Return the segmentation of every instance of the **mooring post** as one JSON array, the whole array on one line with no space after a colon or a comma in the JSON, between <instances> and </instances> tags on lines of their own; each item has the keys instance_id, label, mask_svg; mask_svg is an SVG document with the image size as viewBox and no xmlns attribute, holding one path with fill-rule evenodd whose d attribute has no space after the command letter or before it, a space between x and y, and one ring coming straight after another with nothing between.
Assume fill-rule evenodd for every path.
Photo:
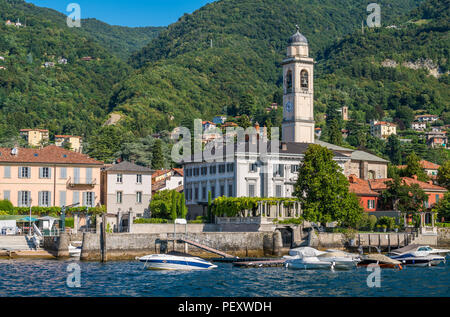
<instances>
[{"instance_id":1,"label":"mooring post","mask_svg":"<svg viewBox=\"0 0 450 317\"><path fill-rule=\"evenodd\" d=\"M104 214L102 215L101 234L100 240L101 246L101 260L102 262L106 262L107 261L106 246L106 214Z\"/></svg>"},{"instance_id":2,"label":"mooring post","mask_svg":"<svg viewBox=\"0 0 450 317\"><path fill-rule=\"evenodd\" d=\"M391 250L391 247L390 234L388 236L388 252L392 251Z\"/></svg>"}]
</instances>

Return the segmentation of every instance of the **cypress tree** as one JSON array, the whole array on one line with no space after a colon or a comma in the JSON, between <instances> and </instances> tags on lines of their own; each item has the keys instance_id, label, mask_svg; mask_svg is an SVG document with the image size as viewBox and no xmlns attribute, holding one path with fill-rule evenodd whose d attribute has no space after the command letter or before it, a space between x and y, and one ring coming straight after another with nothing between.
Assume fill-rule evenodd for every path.
<instances>
[{"instance_id":1,"label":"cypress tree","mask_svg":"<svg viewBox=\"0 0 450 317\"><path fill-rule=\"evenodd\" d=\"M177 218L177 209L176 192L174 191L172 191L171 204L171 208L170 212L172 220L178 219Z\"/></svg>"},{"instance_id":2,"label":"cypress tree","mask_svg":"<svg viewBox=\"0 0 450 317\"><path fill-rule=\"evenodd\" d=\"M157 170L163 169L164 167L164 157L162 151L162 143L160 139L156 139L154 144L152 148L152 169Z\"/></svg>"}]
</instances>

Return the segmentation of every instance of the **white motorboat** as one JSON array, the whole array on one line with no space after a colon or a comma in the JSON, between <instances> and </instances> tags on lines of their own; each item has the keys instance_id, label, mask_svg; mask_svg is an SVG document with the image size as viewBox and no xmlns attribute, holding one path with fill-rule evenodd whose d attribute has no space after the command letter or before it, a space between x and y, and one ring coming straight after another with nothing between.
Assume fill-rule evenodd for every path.
<instances>
[{"instance_id":1,"label":"white motorboat","mask_svg":"<svg viewBox=\"0 0 450 317\"><path fill-rule=\"evenodd\" d=\"M334 263L334 268L339 269L349 269L356 268L358 263L360 262L360 258L355 258L352 256L350 256L343 252L337 251L333 251L335 252L328 252L324 254L318 256L318 259L322 261L331 262L329 263Z\"/></svg>"},{"instance_id":2,"label":"white motorboat","mask_svg":"<svg viewBox=\"0 0 450 317\"><path fill-rule=\"evenodd\" d=\"M286 260L286 265L285 263L286 268L293 269L333 269L335 264L335 263L332 262L319 260L319 258L315 256L308 256L302 257L298 256L294 256Z\"/></svg>"},{"instance_id":3,"label":"white motorboat","mask_svg":"<svg viewBox=\"0 0 450 317\"><path fill-rule=\"evenodd\" d=\"M72 257L80 257L81 255L82 248L80 247L76 247L71 244L69 246L69 255Z\"/></svg>"},{"instance_id":4,"label":"white motorboat","mask_svg":"<svg viewBox=\"0 0 450 317\"><path fill-rule=\"evenodd\" d=\"M437 254L445 257L446 255L450 255L450 249L436 249L426 245L420 246L422 245L410 245L405 247L391 251L392 256L393 255L399 255L403 254L407 252L412 252L425 251L429 253L430 254Z\"/></svg>"},{"instance_id":5,"label":"white motorboat","mask_svg":"<svg viewBox=\"0 0 450 317\"><path fill-rule=\"evenodd\" d=\"M325 262L333 264L333 268L340 269L348 269L355 268L360 260L359 255L336 250L320 251L316 249L309 247L302 247L298 248L292 249L289 252L289 256L283 256L287 261L293 263L297 260L302 260L297 263L301 266L305 261L309 264L308 262L314 261L312 265L316 264L320 262ZM323 266L327 267L326 265Z\"/></svg>"},{"instance_id":6,"label":"white motorboat","mask_svg":"<svg viewBox=\"0 0 450 317\"><path fill-rule=\"evenodd\" d=\"M290 250L289 252L289 256L294 256L292 257L299 256L318 256L326 253L328 253L324 251L320 251L314 248L310 247L298 247L300 248L295 248Z\"/></svg>"},{"instance_id":7,"label":"white motorboat","mask_svg":"<svg viewBox=\"0 0 450 317\"><path fill-rule=\"evenodd\" d=\"M411 245L392 251L389 255L390 258L400 261L403 264L411 266L436 266L441 263L446 261L445 256L439 254L447 254L449 250L441 249L434 249L428 246Z\"/></svg>"},{"instance_id":8,"label":"white motorboat","mask_svg":"<svg viewBox=\"0 0 450 317\"><path fill-rule=\"evenodd\" d=\"M210 269L217 268L217 266L203 259L196 257L185 256L181 256L166 254L152 254L137 258L139 261L145 263L145 266L151 269L162 270L206 270Z\"/></svg>"}]
</instances>

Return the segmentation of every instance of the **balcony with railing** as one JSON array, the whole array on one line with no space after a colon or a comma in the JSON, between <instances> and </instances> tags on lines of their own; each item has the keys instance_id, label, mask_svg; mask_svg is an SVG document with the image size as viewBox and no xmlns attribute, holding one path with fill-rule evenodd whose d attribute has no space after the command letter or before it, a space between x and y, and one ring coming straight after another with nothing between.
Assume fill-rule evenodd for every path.
<instances>
[{"instance_id":1,"label":"balcony with railing","mask_svg":"<svg viewBox=\"0 0 450 317\"><path fill-rule=\"evenodd\" d=\"M70 176L67 182L67 187L69 188L73 188L94 187L96 184L96 179L88 178L72 178Z\"/></svg>"}]
</instances>

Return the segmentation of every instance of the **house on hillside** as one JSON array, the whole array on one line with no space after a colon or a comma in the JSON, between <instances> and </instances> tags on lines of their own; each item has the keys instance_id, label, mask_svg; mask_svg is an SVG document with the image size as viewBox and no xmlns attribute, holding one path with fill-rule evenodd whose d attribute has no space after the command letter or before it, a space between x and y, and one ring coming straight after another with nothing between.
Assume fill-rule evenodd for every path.
<instances>
[{"instance_id":1,"label":"house on hillside","mask_svg":"<svg viewBox=\"0 0 450 317\"><path fill-rule=\"evenodd\" d=\"M420 164L427 174L428 176L434 180L436 180L436 179L440 165L424 160L420 161ZM404 169L408 166L406 165L400 165L396 167L400 169Z\"/></svg>"},{"instance_id":2,"label":"house on hillside","mask_svg":"<svg viewBox=\"0 0 450 317\"><path fill-rule=\"evenodd\" d=\"M411 128L414 130L419 131L424 131L427 127L427 126L426 122L422 122L416 121L418 122L414 122L411 124Z\"/></svg>"},{"instance_id":3,"label":"house on hillside","mask_svg":"<svg viewBox=\"0 0 450 317\"><path fill-rule=\"evenodd\" d=\"M440 118L436 115L430 115L426 114L428 115L419 115L415 117L415 121L422 122L427 122L431 123L436 121Z\"/></svg>"},{"instance_id":4,"label":"house on hillside","mask_svg":"<svg viewBox=\"0 0 450 317\"><path fill-rule=\"evenodd\" d=\"M221 125L225 123L227 119L227 117L225 116L215 116L212 121L213 123L217 125Z\"/></svg>"},{"instance_id":5,"label":"house on hillside","mask_svg":"<svg viewBox=\"0 0 450 317\"><path fill-rule=\"evenodd\" d=\"M437 148L440 147L447 148L448 144L448 138L447 133L446 131L443 131L439 132L427 132L425 133L427 145L433 148Z\"/></svg>"},{"instance_id":6,"label":"house on hillside","mask_svg":"<svg viewBox=\"0 0 450 317\"><path fill-rule=\"evenodd\" d=\"M389 122L379 121L372 121L371 124L370 129L371 135L378 138L387 139L390 135L395 134L396 136L397 132L397 125L393 123Z\"/></svg>"},{"instance_id":7,"label":"house on hillside","mask_svg":"<svg viewBox=\"0 0 450 317\"><path fill-rule=\"evenodd\" d=\"M38 147L43 145L44 144L49 142L49 130L45 129L21 129L20 132L20 136L24 138L24 139L28 144L29 146Z\"/></svg>"},{"instance_id":8,"label":"house on hillside","mask_svg":"<svg viewBox=\"0 0 450 317\"><path fill-rule=\"evenodd\" d=\"M70 148L69 149L75 152L82 153L83 145L83 141L82 137L78 136L66 135L55 135L55 145L62 147L69 146Z\"/></svg>"},{"instance_id":9,"label":"house on hillside","mask_svg":"<svg viewBox=\"0 0 450 317\"><path fill-rule=\"evenodd\" d=\"M182 168L173 168L169 170L159 170L154 172L152 176L152 192L155 193L159 191L168 190L175 190L179 192L183 192L184 176L184 172Z\"/></svg>"}]
</instances>

